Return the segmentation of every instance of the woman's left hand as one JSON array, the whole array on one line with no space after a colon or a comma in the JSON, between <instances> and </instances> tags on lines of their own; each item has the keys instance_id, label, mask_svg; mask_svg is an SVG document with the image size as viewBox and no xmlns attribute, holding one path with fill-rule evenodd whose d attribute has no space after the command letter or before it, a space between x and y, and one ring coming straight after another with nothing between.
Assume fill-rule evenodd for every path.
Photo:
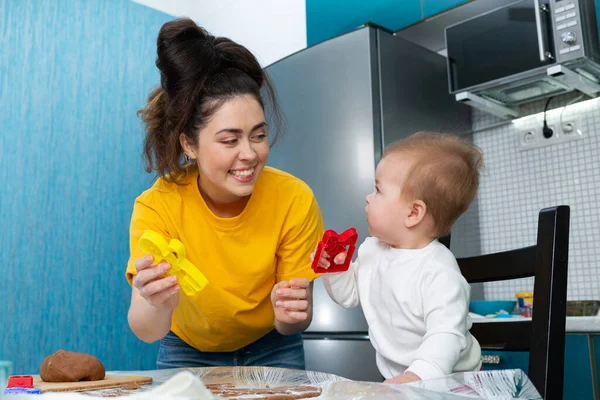
<instances>
[{"instance_id":1,"label":"woman's left hand","mask_svg":"<svg viewBox=\"0 0 600 400\"><path fill-rule=\"evenodd\" d=\"M275 321L284 324L294 324L305 321L309 318L309 292L310 282L304 278L299 279L293 279L288 282L284 281L277 283L273 288L271 295L271 299L274 309L275 317Z\"/></svg>"}]
</instances>

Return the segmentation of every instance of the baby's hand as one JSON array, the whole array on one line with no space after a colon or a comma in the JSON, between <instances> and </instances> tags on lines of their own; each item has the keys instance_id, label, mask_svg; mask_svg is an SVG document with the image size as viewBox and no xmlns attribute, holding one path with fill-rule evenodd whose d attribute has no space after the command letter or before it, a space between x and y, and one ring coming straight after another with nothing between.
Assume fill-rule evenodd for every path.
<instances>
[{"instance_id":1,"label":"baby's hand","mask_svg":"<svg viewBox=\"0 0 600 400\"><path fill-rule=\"evenodd\" d=\"M389 379L385 379L384 383L391 384L402 384L416 381L420 381L421 379L419 376L414 373L410 371L408 371L403 374Z\"/></svg>"},{"instance_id":2,"label":"baby's hand","mask_svg":"<svg viewBox=\"0 0 600 400\"><path fill-rule=\"evenodd\" d=\"M330 257L325 250L322 250L320 258L318 264L318 266L324 269L328 269L330 266L330 260L329 262ZM336 264L343 264L345 261L347 254L346 252L341 252L343 253L339 253L334 259L333 262ZM314 255L315 257L316 249L310 256L311 262L314 260Z\"/></svg>"}]
</instances>

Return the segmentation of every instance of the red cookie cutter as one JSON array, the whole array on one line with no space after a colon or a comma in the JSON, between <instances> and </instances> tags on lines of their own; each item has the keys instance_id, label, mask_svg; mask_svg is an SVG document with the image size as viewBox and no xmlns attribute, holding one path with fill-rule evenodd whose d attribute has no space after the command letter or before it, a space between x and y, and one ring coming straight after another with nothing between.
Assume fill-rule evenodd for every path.
<instances>
[{"instance_id":1,"label":"red cookie cutter","mask_svg":"<svg viewBox=\"0 0 600 400\"><path fill-rule=\"evenodd\" d=\"M319 243L312 264L312 268L315 273L323 273L342 272L348 270L355 248L358 237L357 231L354 228L350 228L338 235L334 230L329 230L325 231L323 238ZM318 264L323 250L325 250L330 257L330 267L326 269L319 266ZM334 263L334 257L343 252L347 252L345 260L343 264L338 264Z\"/></svg>"},{"instance_id":2,"label":"red cookie cutter","mask_svg":"<svg viewBox=\"0 0 600 400\"><path fill-rule=\"evenodd\" d=\"M8 379L8 383L7 388L33 388L33 377L31 376L10 376Z\"/></svg>"}]
</instances>

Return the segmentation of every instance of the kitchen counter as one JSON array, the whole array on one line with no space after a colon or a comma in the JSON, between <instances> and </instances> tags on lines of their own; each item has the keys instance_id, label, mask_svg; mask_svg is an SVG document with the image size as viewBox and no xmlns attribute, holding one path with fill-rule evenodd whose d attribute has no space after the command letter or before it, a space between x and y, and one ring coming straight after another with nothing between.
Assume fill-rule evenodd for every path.
<instances>
[{"instance_id":1,"label":"kitchen counter","mask_svg":"<svg viewBox=\"0 0 600 400\"><path fill-rule=\"evenodd\" d=\"M594 316L592 317L567 317L566 326L566 331L569 333L600 333L600 316Z\"/></svg>"},{"instance_id":2,"label":"kitchen counter","mask_svg":"<svg viewBox=\"0 0 600 400\"><path fill-rule=\"evenodd\" d=\"M83 400L104 397L127 396L132 399L146 400L163 399L215 399L206 389L205 385L231 385L229 391L238 388L242 390L264 389L275 390L279 386L294 386L298 391L298 386L306 385L320 388L322 399L349 399L364 400L376 398L387 399L407 398L426 400L445 400L483 398L503 398L542 399L524 372L520 370L479 371L453 374L442 378L415 382L401 385L393 385L376 382L353 381L334 375L319 372L265 367L212 367L208 368L186 368L145 371L108 371L107 375L127 375L148 376L153 378L153 383L136 389L117 388L92 391L87 393L69 393L69 398ZM50 400L60 400L65 397L65 392L51 392L43 395ZM500 387L497 382L503 383Z\"/></svg>"},{"instance_id":3,"label":"kitchen counter","mask_svg":"<svg viewBox=\"0 0 600 400\"><path fill-rule=\"evenodd\" d=\"M566 317L566 333L585 333L600 334L600 316L591 316L587 317ZM514 316L511 318L486 318L475 314L469 313L470 316L473 323L486 323L509 322L526 321L532 319L520 316Z\"/></svg>"}]
</instances>

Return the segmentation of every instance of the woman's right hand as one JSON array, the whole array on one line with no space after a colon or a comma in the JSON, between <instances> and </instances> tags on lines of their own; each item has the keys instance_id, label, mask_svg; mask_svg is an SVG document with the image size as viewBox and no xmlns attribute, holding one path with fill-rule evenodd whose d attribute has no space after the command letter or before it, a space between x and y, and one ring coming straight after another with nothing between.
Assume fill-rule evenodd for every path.
<instances>
[{"instance_id":1,"label":"woman's right hand","mask_svg":"<svg viewBox=\"0 0 600 400\"><path fill-rule=\"evenodd\" d=\"M141 296L151 305L157 308L161 308L174 309L179 303L179 296L180 286L178 285L176 276L172 276L162 277L171 267L168 263L164 262L156 265L153 264L153 255L147 255L136 260L135 265L137 272L133 279L133 285L138 291Z\"/></svg>"}]
</instances>

